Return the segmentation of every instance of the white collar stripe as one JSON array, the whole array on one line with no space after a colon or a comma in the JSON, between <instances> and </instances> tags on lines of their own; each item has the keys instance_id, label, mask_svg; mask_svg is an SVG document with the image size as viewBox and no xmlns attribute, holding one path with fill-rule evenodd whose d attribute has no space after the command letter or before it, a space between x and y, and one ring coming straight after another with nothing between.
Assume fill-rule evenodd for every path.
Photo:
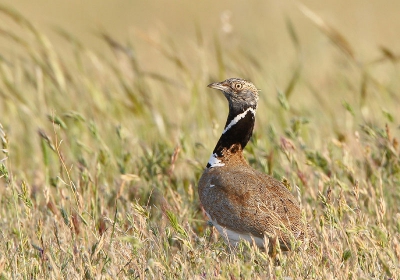
<instances>
[{"instance_id":1,"label":"white collar stripe","mask_svg":"<svg viewBox=\"0 0 400 280\"><path fill-rule=\"evenodd\" d=\"M223 134L225 134L230 128L236 124L243 118L244 118L249 111L253 113L254 116L256 112L256 110L251 107L247 109L247 110L240 114L235 117L226 127L222 133Z\"/></svg>"}]
</instances>

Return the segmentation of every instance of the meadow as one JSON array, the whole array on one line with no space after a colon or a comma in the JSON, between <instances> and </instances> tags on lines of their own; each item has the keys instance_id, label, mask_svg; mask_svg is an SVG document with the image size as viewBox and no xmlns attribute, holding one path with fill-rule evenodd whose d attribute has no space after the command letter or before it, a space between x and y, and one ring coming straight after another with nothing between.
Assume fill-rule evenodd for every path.
<instances>
[{"instance_id":1,"label":"meadow","mask_svg":"<svg viewBox=\"0 0 400 280\"><path fill-rule=\"evenodd\" d=\"M223 12L213 33L204 29L201 22L190 22L190 35L183 38L171 29L160 27L160 32L133 31L135 40L121 39L105 28L92 32L99 47L94 47L60 25L48 33L16 9L0 4L0 36L2 45L0 58L0 279L389 279L400 279L400 154L399 149L400 91L399 50L386 43L355 45L343 30L305 6L294 5L298 16L281 17L278 31L272 28L244 30L235 23L235 12ZM310 255L302 245L293 241L294 252L279 255L279 265L263 251L244 241L232 251L207 221L197 196L197 182L223 129L228 109L223 95L206 87L209 83L223 80L229 77L241 77L251 80L261 90L255 132L245 151L245 156L252 166L284 182L301 203L304 217L317 234L318 250ZM274 48L274 42L268 39L268 30L284 41L284 48ZM305 34L304 26L311 30L311 37ZM256 26L260 23L255 20L249 26Z\"/></svg>"}]
</instances>

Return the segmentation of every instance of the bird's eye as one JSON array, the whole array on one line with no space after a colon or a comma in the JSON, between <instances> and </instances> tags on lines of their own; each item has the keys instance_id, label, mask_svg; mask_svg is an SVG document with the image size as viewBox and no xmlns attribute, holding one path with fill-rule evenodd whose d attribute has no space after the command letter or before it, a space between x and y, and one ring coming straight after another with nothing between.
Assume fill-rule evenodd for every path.
<instances>
[{"instance_id":1,"label":"bird's eye","mask_svg":"<svg viewBox=\"0 0 400 280\"><path fill-rule=\"evenodd\" d=\"M242 84L238 83L237 84L236 83L234 87L236 87L234 88L238 90L242 89Z\"/></svg>"}]
</instances>

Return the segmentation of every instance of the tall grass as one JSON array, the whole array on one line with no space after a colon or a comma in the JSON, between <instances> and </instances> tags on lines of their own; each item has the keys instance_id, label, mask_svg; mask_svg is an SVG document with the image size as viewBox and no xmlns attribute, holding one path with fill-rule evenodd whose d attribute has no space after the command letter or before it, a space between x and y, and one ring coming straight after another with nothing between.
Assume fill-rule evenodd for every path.
<instances>
[{"instance_id":1,"label":"tall grass","mask_svg":"<svg viewBox=\"0 0 400 280\"><path fill-rule=\"evenodd\" d=\"M72 34L60 29L56 31L65 41L71 53L61 53L48 38L21 14L5 6L0 6L0 15L20 27L22 34L0 27L0 36L20 51L20 55L0 54L0 138L2 145L0 160L0 279L68 278L197 279L225 278L328 279L394 279L400 275L400 186L398 86L397 55L385 47L380 58L360 59L341 33L305 7L300 7L304 13L338 48L332 47L337 62L331 64L329 81L314 81L304 68L304 49L293 22L287 19L288 32L297 54L286 84L278 85L276 91L269 92L268 74L255 54L239 48L226 51L222 37L208 38L198 29L190 51L174 45L173 38L157 41L141 35L151 48L156 48L169 63L169 68L146 73L134 46L116 41L109 33L99 33L98 37L115 55L111 58L88 49ZM198 200L196 184L225 120L227 108L223 97L207 92L207 83L238 75L251 79L262 91L255 134L245 153L251 165L285 182L302 204L304 216L316 231L319 249L311 256L301 245L296 252L279 256L279 266L267 254L244 242L232 252L207 223ZM384 67L387 82L381 82L375 75L388 63L394 67Z\"/></svg>"}]
</instances>

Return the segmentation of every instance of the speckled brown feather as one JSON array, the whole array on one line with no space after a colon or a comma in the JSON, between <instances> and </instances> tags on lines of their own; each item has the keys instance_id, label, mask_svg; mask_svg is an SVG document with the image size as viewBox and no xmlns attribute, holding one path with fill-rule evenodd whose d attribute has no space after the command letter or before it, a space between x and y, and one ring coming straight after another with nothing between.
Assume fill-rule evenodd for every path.
<instances>
[{"instance_id":1,"label":"speckled brown feather","mask_svg":"<svg viewBox=\"0 0 400 280\"><path fill-rule=\"evenodd\" d=\"M287 229L296 238L304 236L305 228L301 220L301 214L299 206L294 197L282 183L271 177L255 170L248 165L242 154L242 150L234 146L229 150L225 151L223 161L225 166L205 170L199 182L199 193L201 201L208 214L222 226L242 234L250 234L255 237L263 238L264 234L270 237L277 236L281 243L282 249L288 249L290 242L290 235L281 230L283 228ZM230 150L236 150L236 153L231 153ZM210 188L210 184L215 186Z\"/></svg>"}]
</instances>

